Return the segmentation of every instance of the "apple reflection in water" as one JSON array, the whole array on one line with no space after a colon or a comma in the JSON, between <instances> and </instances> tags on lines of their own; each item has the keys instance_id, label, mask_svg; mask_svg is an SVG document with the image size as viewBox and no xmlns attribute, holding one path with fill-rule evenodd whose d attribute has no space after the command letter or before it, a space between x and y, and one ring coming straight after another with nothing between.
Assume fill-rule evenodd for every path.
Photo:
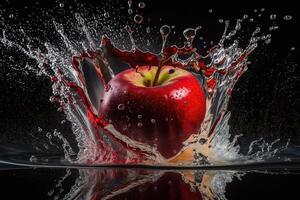
<instances>
[{"instance_id":1,"label":"apple reflection in water","mask_svg":"<svg viewBox=\"0 0 300 200\"><path fill-rule=\"evenodd\" d=\"M104 200L125 200L146 199L182 200L187 199L192 200L197 199L207 200L222 199L226 199L225 194L225 190L226 184L232 181L233 177L239 177L243 175L240 173L231 171L195 170L181 170L175 171L161 170L129 169L106 168L102 169L79 169L79 175L73 186L66 196L56 197L71 200L75 199Z\"/></svg>"}]
</instances>

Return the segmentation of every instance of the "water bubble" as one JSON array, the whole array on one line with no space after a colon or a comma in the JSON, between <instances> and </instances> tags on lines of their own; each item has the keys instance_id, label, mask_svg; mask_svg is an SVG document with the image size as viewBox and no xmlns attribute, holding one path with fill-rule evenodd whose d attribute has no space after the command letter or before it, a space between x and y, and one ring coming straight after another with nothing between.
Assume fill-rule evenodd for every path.
<instances>
[{"instance_id":1,"label":"water bubble","mask_svg":"<svg viewBox=\"0 0 300 200\"><path fill-rule=\"evenodd\" d=\"M251 18L250 17L249 22L253 22L254 20L255 19Z\"/></svg>"},{"instance_id":2,"label":"water bubble","mask_svg":"<svg viewBox=\"0 0 300 200\"><path fill-rule=\"evenodd\" d=\"M138 115L137 117L138 119L142 119L142 115Z\"/></svg>"},{"instance_id":3,"label":"water bubble","mask_svg":"<svg viewBox=\"0 0 300 200\"><path fill-rule=\"evenodd\" d=\"M225 21L223 19L219 19L218 21L219 23L223 23Z\"/></svg>"},{"instance_id":4,"label":"water bubble","mask_svg":"<svg viewBox=\"0 0 300 200\"><path fill-rule=\"evenodd\" d=\"M287 15L282 18L287 21L288 21L292 19L292 16L291 15Z\"/></svg>"},{"instance_id":5,"label":"water bubble","mask_svg":"<svg viewBox=\"0 0 300 200\"><path fill-rule=\"evenodd\" d=\"M199 141L199 143L203 145L204 144L207 142L207 139L203 138L202 137Z\"/></svg>"},{"instance_id":6,"label":"water bubble","mask_svg":"<svg viewBox=\"0 0 300 200\"><path fill-rule=\"evenodd\" d=\"M105 12L104 15L105 18L109 18L110 16L111 15L107 12Z\"/></svg>"},{"instance_id":7,"label":"water bubble","mask_svg":"<svg viewBox=\"0 0 300 200\"><path fill-rule=\"evenodd\" d=\"M156 122L156 120L154 119L152 119L150 120L152 124L155 124Z\"/></svg>"},{"instance_id":8,"label":"water bubble","mask_svg":"<svg viewBox=\"0 0 300 200\"><path fill-rule=\"evenodd\" d=\"M185 29L183 33L184 37L188 40L190 40L190 39L195 37L196 33L195 29L191 28L187 28L189 29Z\"/></svg>"},{"instance_id":9,"label":"water bubble","mask_svg":"<svg viewBox=\"0 0 300 200\"><path fill-rule=\"evenodd\" d=\"M247 13L246 15L245 13L243 16L243 19L247 19L248 17Z\"/></svg>"},{"instance_id":10,"label":"water bubble","mask_svg":"<svg viewBox=\"0 0 300 200\"><path fill-rule=\"evenodd\" d=\"M261 8L260 11L263 12L265 11L265 8Z\"/></svg>"},{"instance_id":11,"label":"water bubble","mask_svg":"<svg viewBox=\"0 0 300 200\"><path fill-rule=\"evenodd\" d=\"M150 33L150 27L146 27L146 32L149 33Z\"/></svg>"},{"instance_id":12,"label":"water bubble","mask_svg":"<svg viewBox=\"0 0 300 200\"><path fill-rule=\"evenodd\" d=\"M149 40L146 41L147 46L150 46L151 44Z\"/></svg>"},{"instance_id":13,"label":"water bubble","mask_svg":"<svg viewBox=\"0 0 300 200\"><path fill-rule=\"evenodd\" d=\"M290 47L290 50L293 51L295 50L295 47Z\"/></svg>"},{"instance_id":14,"label":"water bubble","mask_svg":"<svg viewBox=\"0 0 300 200\"><path fill-rule=\"evenodd\" d=\"M258 17L261 17L262 15L263 14L258 14Z\"/></svg>"},{"instance_id":15,"label":"water bubble","mask_svg":"<svg viewBox=\"0 0 300 200\"><path fill-rule=\"evenodd\" d=\"M196 29L190 28L185 29L183 33L184 36L188 42L192 42L192 41L196 35L197 31L198 30L202 27L197 27Z\"/></svg>"},{"instance_id":16,"label":"water bubble","mask_svg":"<svg viewBox=\"0 0 300 200\"><path fill-rule=\"evenodd\" d=\"M41 133L43 131L41 127L38 127L38 132Z\"/></svg>"},{"instance_id":17,"label":"water bubble","mask_svg":"<svg viewBox=\"0 0 300 200\"><path fill-rule=\"evenodd\" d=\"M140 122L136 125L138 125L138 127L142 127L144 125Z\"/></svg>"},{"instance_id":18,"label":"water bubble","mask_svg":"<svg viewBox=\"0 0 300 200\"><path fill-rule=\"evenodd\" d=\"M59 3L59 7L62 8L64 7L64 3Z\"/></svg>"},{"instance_id":19,"label":"water bubble","mask_svg":"<svg viewBox=\"0 0 300 200\"><path fill-rule=\"evenodd\" d=\"M133 10L132 9L128 9L128 14L130 14L130 16L133 12Z\"/></svg>"},{"instance_id":20,"label":"water bubble","mask_svg":"<svg viewBox=\"0 0 300 200\"><path fill-rule=\"evenodd\" d=\"M141 24L143 21L143 17L140 15L136 14L134 17L134 21L138 24Z\"/></svg>"},{"instance_id":21,"label":"water bubble","mask_svg":"<svg viewBox=\"0 0 300 200\"><path fill-rule=\"evenodd\" d=\"M119 104L118 106L118 110L124 110L125 109L125 105L123 104Z\"/></svg>"},{"instance_id":22,"label":"water bubble","mask_svg":"<svg viewBox=\"0 0 300 200\"><path fill-rule=\"evenodd\" d=\"M144 2L140 2L139 4L138 2L138 7L141 8L145 8L145 6L146 6Z\"/></svg>"},{"instance_id":23,"label":"water bubble","mask_svg":"<svg viewBox=\"0 0 300 200\"><path fill-rule=\"evenodd\" d=\"M277 16L275 15L277 14L273 14L271 15L270 16L270 20L275 20Z\"/></svg>"},{"instance_id":24,"label":"water bubble","mask_svg":"<svg viewBox=\"0 0 300 200\"><path fill-rule=\"evenodd\" d=\"M11 18L14 18L14 14L11 14L10 13L9 18L13 19Z\"/></svg>"},{"instance_id":25,"label":"water bubble","mask_svg":"<svg viewBox=\"0 0 300 200\"><path fill-rule=\"evenodd\" d=\"M174 73L175 71L175 69L171 69L167 72L170 74Z\"/></svg>"},{"instance_id":26,"label":"water bubble","mask_svg":"<svg viewBox=\"0 0 300 200\"><path fill-rule=\"evenodd\" d=\"M214 11L211 9L209 9L208 12L211 13Z\"/></svg>"},{"instance_id":27,"label":"water bubble","mask_svg":"<svg viewBox=\"0 0 300 200\"><path fill-rule=\"evenodd\" d=\"M171 30L170 26L166 25L164 25L160 28L160 32L162 36L168 36Z\"/></svg>"},{"instance_id":28,"label":"water bubble","mask_svg":"<svg viewBox=\"0 0 300 200\"><path fill-rule=\"evenodd\" d=\"M255 13L259 10L256 9L254 9L254 13Z\"/></svg>"}]
</instances>

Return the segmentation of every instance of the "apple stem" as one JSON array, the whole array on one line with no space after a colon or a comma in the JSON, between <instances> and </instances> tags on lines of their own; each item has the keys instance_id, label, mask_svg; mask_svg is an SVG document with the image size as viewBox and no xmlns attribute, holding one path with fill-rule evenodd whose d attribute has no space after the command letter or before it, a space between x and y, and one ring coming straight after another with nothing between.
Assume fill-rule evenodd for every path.
<instances>
[{"instance_id":1,"label":"apple stem","mask_svg":"<svg viewBox=\"0 0 300 200\"><path fill-rule=\"evenodd\" d=\"M155 76L152 86L156 86L156 84L158 80L162 67L162 65L159 65L157 70Z\"/></svg>"}]
</instances>

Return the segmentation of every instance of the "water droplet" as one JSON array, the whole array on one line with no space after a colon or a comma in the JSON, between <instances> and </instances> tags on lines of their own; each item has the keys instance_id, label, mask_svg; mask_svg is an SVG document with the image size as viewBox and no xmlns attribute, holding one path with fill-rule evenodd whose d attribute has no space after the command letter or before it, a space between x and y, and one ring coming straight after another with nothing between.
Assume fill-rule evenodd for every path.
<instances>
[{"instance_id":1,"label":"water droplet","mask_svg":"<svg viewBox=\"0 0 300 200\"><path fill-rule=\"evenodd\" d=\"M261 8L261 10L259 11L264 12L265 10L265 8Z\"/></svg>"},{"instance_id":2,"label":"water droplet","mask_svg":"<svg viewBox=\"0 0 300 200\"><path fill-rule=\"evenodd\" d=\"M38 127L38 132L41 133L43 131L41 127Z\"/></svg>"},{"instance_id":3,"label":"water droplet","mask_svg":"<svg viewBox=\"0 0 300 200\"><path fill-rule=\"evenodd\" d=\"M136 125L138 125L138 127L142 127L144 125L140 122Z\"/></svg>"},{"instance_id":4,"label":"water droplet","mask_svg":"<svg viewBox=\"0 0 300 200\"><path fill-rule=\"evenodd\" d=\"M250 17L249 22L253 22L254 20L255 19L251 18Z\"/></svg>"},{"instance_id":5,"label":"water droplet","mask_svg":"<svg viewBox=\"0 0 300 200\"><path fill-rule=\"evenodd\" d=\"M202 27L197 27L196 29L190 28L185 29L183 33L183 34L187 41L191 43L196 35L197 31L198 30Z\"/></svg>"},{"instance_id":6,"label":"water droplet","mask_svg":"<svg viewBox=\"0 0 300 200\"><path fill-rule=\"evenodd\" d=\"M254 9L254 13L258 12L257 11L257 9Z\"/></svg>"},{"instance_id":7,"label":"water droplet","mask_svg":"<svg viewBox=\"0 0 300 200\"><path fill-rule=\"evenodd\" d=\"M138 119L142 119L142 115L138 115L138 117L137 115Z\"/></svg>"},{"instance_id":8,"label":"water droplet","mask_svg":"<svg viewBox=\"0 0 300 200\"><path fill-rule=\"evenodd\" d=\"M209 9L208 12L211 13L214 11L211 9Z\"/></svg>"},{"instance_id":9,"label":"water droplet","mask_svg":"<svg viewBox=\"0 0 300 200\"><path fill-rule=\"evenodd\" d=\"M143 21L143 17L140 15L136 14L134 17L134 21L138 24L141 24Z\"/></svg>"},{"instance_id":10,"label":"water droplet","mask_svg":"<svg viewBox=\"0 0 300 200\"><path fill-rule=\"evenodd\" d=\"M219 19L218 21L219 23L223 23L225 21L223 19Z\"/></svg>"},{"instance_id":11,"label":"water droplet","mask_svg":"<svg viewBox=\"0 0 300 200\"><path fill-rule=\"evenodd\" d=\"M139 4L138 2L138 7L141 8L145 8L145 6L146 6L144 2L140 2Z\"/></svg>"},{"instance_id":12,"label":"water droplet","mask_svg":"<svg viewBox=\"0 0 300 200\"><path fill-rule=\"evenodd\" d=\"M119 104L118 106L118 110L122 110L121 111L125 109L125 105L123 104Z\"/></svg>"},{"instance_id":13,"label":"water droplet","mask_svg":"<svg viewBox=\"0 0 300 200\"><path fill-rule=\"evenodd\" d=\"M271 14L273 15L270 15L270 20L275 20L277 16L275 14Z\"/></svg>"},{"instance_id":14,"label":"water droplet","mask_svg":"<svg viewBox=\"0 0 300 200\"><path fill-rule=\"evenodd\" d=\"M247 13L246 15L245 13L243 16L243 19L247 19L248 17Z\"/></svg>"},{"instance_id":15,"label":"water droplet","mask_svg":"<svg viewBox=\"0 0 300 200\"><path fill-rule=\"evenodd\" d=\"M63 8L64 7L64 3L59 3L59 7Z\"/></svg>"},{"instance_id":16,"label":"water droplet","mask_svg":"<svg viewBox=\"0 0 300 200\"><path fill-rule=\"evenodd\" d=\"M272 39L269 39L265 40L266 45L267 44L270 44L271 40Z\"/></svg>"},{"instance_id":17,"label":"water droplet","mask_svg":"<svg viewBox=\"0 0 300 200\"><path fill-rule=\"evenodd\" d=\"M130 16L133 12L133 10L132 9L128 9L128 14L130 14Z\"/></svg>"},{"instance_id":18,"label":"water droplet","mask_svg":"<svg viewBox=\"0 0 300 200\"><path fill-rule=\"evenodd\" d=\"M292 19L292 16L291 15L287 15L282 18L287 21L288 21Z\"/></svg>"},{"instance_id":19,"label":"water droplet","mask_svg":"<svg viewBox=\"0 0 300 200\"><path fill-rule=\"evenodd\" d=\"M263 14L258 14L258 17L261 17L262 15Z\"/></svg>"},{"instance_id":20,"label":"water droplet","mask_svg":"<svg viewBox=\"0 0 300 200\"><path fill-rule=\"evenodd\" d=\"M105 18L109 18L110 16L111 15L107 12L105 12L104 15Z\"/></svg>"},{"instance_id":21,"label":"water droplet","mask_svg":"<svg viewBox=\"0 0 300 200\"><path fill-rule=\"evenodd\" d=\"M157 122L156 121L155 119L151 119L151 123L153 124Z\"/></svg>"},{"instance_id":22,"label":"water droplet","mask_svg":"<svg viewBox=\"0 0 300 200\"><path fill-rule=\"evenodd\" d=\"M126 25L125 28L126 31L130 34L134 33L133 32L133 31L130 26Z\"/></svg>"},{"instance_id":23,"label":"water droplet","mask_svg":"<svg viewBox=\"0 0 300 200\"><path fill-rule=\"evenodd\" d=\"M207 142L207 139L203 138L202 137L199 141L199 143L203 145L204 144Z\"/></svg>"},{"instance_id":24,"label":"water droplet","mask_svg":"<svg viewBox=\"0 0 300 200\"><path fill-rule=\"evenodd\" d=\"M147 46L150 46L151 44L149 40L147 40Z\"/></svg>"},{"instance_id":25,"label":"water droplet","mask_svg":"<svg viewBox=\"0 0 300 200\"><path fill-rule=\"evenodd\" d=\"M166 25L163 25L160 29L160 31L161 35L165 37L168 36L171 30L170 26Z\"/></svg>"},{"instance_id":26,"label":"water droplet","mask_svg":"<svg viewBox=\"0 0 300 200\"><path fill-rule=\"evenodd\" d=\"M37 162L37 158L33 155L32 155L29 160L31 161L29 162Z\"/></svg>"},{"instance_id":27,"label":"water droplet","mask_svg":"<svg viewBox=\"0 0 300 200\"><path fill-rule=\"evenodd\" d=\"M146 27L146 32L149 33L150 33L150 27Z\"/></svg>"},{"instance_id":28,"label":"water droplet","mask_svg":"<svg viewBox=\"0 0 300 200\"><path fill-rule=\"evenodd\" d=\"M11 14L10 13L9 18L13 19L11 18L14 18L14 14Z\"/></svg>"},{"instance_id":29,"label":"water droplet","mask_svg":"<svg viewBox=\"0 0 300 200\"><path fill-rule=\"evenodd\" d=\"M132 4L132 0L129 0L128 3L129 8L130 8Z\"/></svg>"},{"instance_id":30,"label":"water droplet","mask_svg":"<svg viewBox=\"0 0 300 200\"><path fill-rule=\"evenodd\" d=\"M175 69L171 69L167 72L170 74L174 73L175 71Z\"/></svg>"},{"instance_id":31,"label":"water droplet","mask_svg":"<svg viewBox=\"0 0 300 200\"><path fill-rule=\"evenodd\" d=\"M290 50L293 51L295 50L295 47L290 47Z\"/></svg>"}]
</instances>

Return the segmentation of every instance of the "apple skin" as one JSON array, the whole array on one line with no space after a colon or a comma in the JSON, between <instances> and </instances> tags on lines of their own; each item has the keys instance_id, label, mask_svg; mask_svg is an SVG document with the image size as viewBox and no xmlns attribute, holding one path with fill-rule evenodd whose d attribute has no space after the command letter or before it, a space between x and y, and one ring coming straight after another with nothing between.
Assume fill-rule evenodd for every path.
<instances>
[{"instance_id":1,"label":"apple skin","mask_svg":"<svg viewBox=\"0 0 300 200\"><path fill-rule=\"evenodd\" d=\"M182 143L192 134L198 133L206 111L206 98L199 81L188 71L170 66L163 66L156 86L145 86L146 83L153 82L154 77L157 67L152 66L150 71L148 66L140 66L137 73L135 69L128 69L116 75L108 84L108 89L104 92L100 101L99 116L111 123L119 132L137 141L143 142L156 147L165 158L169 158L175 155L182 147Z\"/></svg>"}]
</instances>

